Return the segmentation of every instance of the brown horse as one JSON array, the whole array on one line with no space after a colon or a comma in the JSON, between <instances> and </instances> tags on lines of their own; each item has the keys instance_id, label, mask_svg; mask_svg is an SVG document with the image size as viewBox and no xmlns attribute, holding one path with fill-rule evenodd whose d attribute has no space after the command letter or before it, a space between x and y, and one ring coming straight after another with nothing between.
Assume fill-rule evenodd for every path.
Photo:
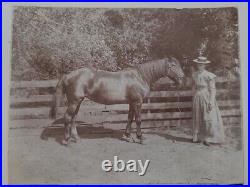
<instances>
[{"instance_id":1,"label":"brown horse","mask_svg":"<svg viewBox=\"0 0 250 187\"><path fill-rule=\"evenodd\" d=\"M95 102L107 105L123 103L125 102L129 104L128 120L124 137L126 137L130 140L131 123L135 117L137 128L137 138L142 142L141 123L141 109L143 101L143 98L147 97L150 91L150 86L155 82L162 77L168 76L170 78L180 85L184 76L181 66L177 59L173 58L167 58L149 62L132 68L128 68L118 72L111 72L92 69L94 68L82 68L63 76L59 81L56 88L56 91L53 98L53 105L50 113L52 118L56 118L56 110L60 100L59 101L61 95L66 94L68 103L68 107L64 117L65 121L65 139L62 143L67 144L70 138L73 138L76 142L79 138L76 128L75 119L80 107L82 101L87 98Z\"/></svg>"}]
</instances>

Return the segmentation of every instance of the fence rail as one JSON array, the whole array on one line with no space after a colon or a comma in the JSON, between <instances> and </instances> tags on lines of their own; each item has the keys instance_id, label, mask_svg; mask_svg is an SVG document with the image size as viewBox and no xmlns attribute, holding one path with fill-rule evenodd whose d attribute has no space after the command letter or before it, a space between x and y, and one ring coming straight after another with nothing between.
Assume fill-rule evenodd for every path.
<instances>
[{"instance_id":1,"label":"fence rail","mask_svg":"<svg viewBox=\"0 0 250 187\"><path fill-rule=\"evenodd\" d=\"M11 82L12 95L10 97L10 118L14 120L21 119L48 119L52 96L51 88L55 87L57 83L57 80L50 80L46 81L29 81ZM147 99L146 98L142 107L142 121L166 121L179 120L186 121L191 120L192 114L191 108L192 106L192 91L187 88L182 90L160 91L152 91ZM123 123L127 121L128 104L103 105L95 103L89 100L82 103L79 113L96 118L102 118L103 122L116 123ZM239 123L241 119L239 88L235 89L224 86L217 90L217 96L218 104L222 114L223 120L228 123ZM62 116L66 108L64 102L59 109L59 116ZM228 81L224 78L218 78L217 83L228 83ZM49 91L41 93L39 92L33 92L39 89L48 89ZM23 90L28 91L24 94L18 94L18 90ZM28 89L31 89L30 94Z\"/></svg>"},{"instance_id":2,"label":"fence rail","mask_svg":"<svg viewBox=\"0 0 250 187\"><path fill-rule=\"evenodd\" d=\"M58 81L59 80L53 79L55 80L42 80L26 81L12 81L11 84L13 88L42 88L55 87ZM227 78L223 77L218 77L216 81L217 83L234 82L234 80L228 80Z\"/></svg>"}]
</instances>

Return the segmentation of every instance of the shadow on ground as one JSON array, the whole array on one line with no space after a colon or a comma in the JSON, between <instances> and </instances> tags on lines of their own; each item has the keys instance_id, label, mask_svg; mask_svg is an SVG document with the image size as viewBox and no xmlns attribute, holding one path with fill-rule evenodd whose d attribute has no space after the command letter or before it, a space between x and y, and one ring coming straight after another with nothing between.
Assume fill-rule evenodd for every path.
<instances>
[{"instance_id":1,"label":"shadow on ground","mask_svg":"<svg viewBox=\"0 0 250 187\"><path fill-rule=\"evenodd\" d=\"M124 129L114 130L115 129L105 128L103 125L99 124L87 124L82 121L76 121L77 125L77 130L79 135L81 139L96 139L107 138L112 138L124 141L122 138L124 131ZM56 143L63 144L61 143L64 137L64 120L65 119L61 118L56 120L52 123L52 124L45 128L40 136L42 140L47 140L50 138L55 139ZM192 139L189 138L184 135L182 136L175 136L170 134L170 133L166 134L161 133L161 129L157 129L151 130L149 129L142 133L147 134L156 135L164 138L168 140L169 140L180 142L192 143ZM133 129L131 133L135 133L135 129Z\"/></svg>"},{"instance_id":2,"label":"shadow on ground","mask_svg":"<svg viewBox=\"0 0 250 187\"><path fill-rule=\"evenodd\" d=\"M103 127L100 123L100 125L87 124L81 121L76 121L77 125L77 130L80 138L83 139L92 139L107 138L112 138L121 140L121 138L124 132L123 130L116 130L110 129ZM56 139L54 140L60 144L61 144L64 137L64 128L63 124L64 122L63 118L62 118L55 120L51 125L47 127L42 131L41 136L40 136L42 140L48 140L49 138Z\"/></svg>"},{"instance_id":3,"label":"shadow on ground","mask_svg":"<svg viewBox=\"0 0 250 187\"><path fill-rule=\"evenodd\" d=\"M164 134L158 133L152 132L154 133L149 132L149 133L146 134L154 134L164 138L168 140L172 140L173 142L177 141L175 142L180 142L193 143L191 138L184 137L174 136L170 134Z\"/></svg>"}]
</instances>

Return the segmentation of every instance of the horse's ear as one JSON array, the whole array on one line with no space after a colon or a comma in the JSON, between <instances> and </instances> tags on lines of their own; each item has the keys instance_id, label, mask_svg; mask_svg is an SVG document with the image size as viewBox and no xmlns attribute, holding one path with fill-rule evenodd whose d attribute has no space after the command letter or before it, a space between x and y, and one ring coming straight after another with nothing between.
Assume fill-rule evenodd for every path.
<instances>
[{"instance_id":1,"label":"horse's ear","mask_svg":"<svg viewBox=\"0 0 250 187\"><path fill-rule=\"evenodd\" d=\"M171 59L174 63L175 65L178 64L179 64L179 62L175 57L171 57Z\"/></svg>"}]
</instances>

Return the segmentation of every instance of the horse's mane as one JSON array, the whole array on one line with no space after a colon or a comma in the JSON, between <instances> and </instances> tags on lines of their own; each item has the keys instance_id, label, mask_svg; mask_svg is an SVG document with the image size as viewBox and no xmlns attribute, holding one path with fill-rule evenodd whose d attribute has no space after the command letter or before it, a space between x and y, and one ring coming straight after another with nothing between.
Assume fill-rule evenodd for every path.
<instances>
[{"instance_id":1,"label":"horse's mane","mask_svg":"<svg viewBox=\"0 0 250 187\"><path fill-rule=\"evenodd\" d=\"M174 62L179 64L179 62L176 58L172 57L170 58L166 58L157 60L153 60L136 66L138 70L141 74L144 79L149 83L147 84L151 84L158 80L158 79L167 75L167 72L166 72L168 69L167 65Z\"/></svg>"}]
</instances>

